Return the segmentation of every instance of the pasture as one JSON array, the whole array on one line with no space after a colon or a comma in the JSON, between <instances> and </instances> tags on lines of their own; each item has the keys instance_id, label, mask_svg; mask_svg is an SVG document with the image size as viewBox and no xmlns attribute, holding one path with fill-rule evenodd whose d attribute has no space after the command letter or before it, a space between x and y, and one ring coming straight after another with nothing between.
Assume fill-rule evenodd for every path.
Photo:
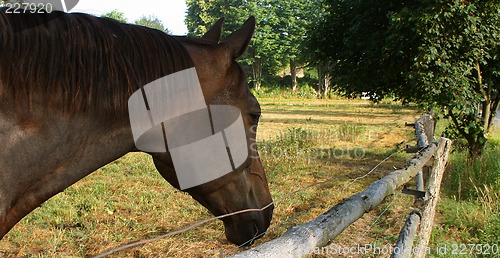
<instances>
[{"instance_id":1,"label":"pasture","mask_svg":"<svg viewBox=\"0 0 500 258\"><path fill-rule=\"evenodd\" d=\"M260 98L262 114L257 136L261 157L266 170L273 198L276 202L273 220L269 232L257 244L279 236L292 226L312 219L343 199L364 188L371 182L404 165L411 155L399 152L366 177L362 177L383 159L403 148L405 144L415 144L413 128L404 126L404 122L413 122L421 112L414 106L403 107L398 103L385 101L377 105L367 101L338 99L333 100ZM210 213L189 196L174 189L157 173L150 157L140 153L131 153L97 171L51 199L26 217L9 232L0 243L0 257L82 257L94 255L126 243L167 233L211 217ZM226 255L237 253L237 249L225 239L222 222L214 221L180 234L116 254L110 257L218 257L222 253ZM413 198L397 193L376 209L347 229L334 243L345 246L354 246L358 244L391 245L396 241L399 230L411 208ZM326 180L328 182L305 188L312 184Z\"/></svg>"}]
</instances>

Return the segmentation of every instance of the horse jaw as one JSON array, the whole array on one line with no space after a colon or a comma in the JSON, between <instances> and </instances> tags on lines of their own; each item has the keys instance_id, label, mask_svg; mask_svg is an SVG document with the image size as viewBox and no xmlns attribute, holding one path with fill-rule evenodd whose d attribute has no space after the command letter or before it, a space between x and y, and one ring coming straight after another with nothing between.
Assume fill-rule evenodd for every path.
<instances>
[{"instance_id":1,"label":"horse jaw","mask_svg":"<svg viewBox=\"0 0 500 258\"><path fill-rule=\"evenodd\" d=\"M249 163L238 170L233 172L210 183L211 184L202 185L193 189L188 189L188 193L196 200L208 209L213 215L218 216L236 213L236 214L222 218L224 225L226 238L231 242L237 245L247 245L252 244L253 240L263 236L270 224L274 208L273 201L270 195L268 187L267 180L262 176L264 172L261 164L259 158L251 158ZM244 210L254 210L248 212L238 213Z\"/></svg>"},{"instance_id":2,"label":"horse jaw","mask_svg":"<svg viewBox=\"0 0 500 258\"><path fill-rule=\"evenodd\" d=\"M241 168L235 171L210 182L186 190L195 200L205 207L215 216L221 216L240 211L250 209L259 211L245 212L225 217L221 219L224 224L226 238L231 242L237 245L250 244L256 239L263 235L269 226L271 221L274 208L265 177L262 176L264 172L261 164L259 158L252 158ZM166 153L160 154L153 154L153 160L157 169L164 178L174 187L179 188L173 164Z\"/></svg>"}]
</instances>

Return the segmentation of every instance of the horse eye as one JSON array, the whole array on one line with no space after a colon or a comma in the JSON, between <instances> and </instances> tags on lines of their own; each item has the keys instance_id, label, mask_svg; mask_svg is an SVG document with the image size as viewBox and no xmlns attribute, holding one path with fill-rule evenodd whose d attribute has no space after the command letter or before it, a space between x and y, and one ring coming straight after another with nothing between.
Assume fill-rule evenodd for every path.
<instances>
[{"instance_id":1,"label":"horse eye","mask_svg":"<svg viewBox=\"0 0 500 258\"><path fill-rule=\"evenodd\" d=\"M259 121L261 114L259 113L251 113L249 114L252 120L253 125L254 124L257 124Z\"/></svg>"}]
</instances>

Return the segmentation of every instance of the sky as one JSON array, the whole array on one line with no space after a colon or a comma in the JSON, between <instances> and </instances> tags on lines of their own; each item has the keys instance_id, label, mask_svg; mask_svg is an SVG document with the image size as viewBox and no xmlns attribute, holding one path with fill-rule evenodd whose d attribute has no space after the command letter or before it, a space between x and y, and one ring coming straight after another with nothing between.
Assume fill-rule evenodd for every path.
<instances>
[{"instance_id":1,"label":"sky","mask_svg":"<svg viewBox=\"0 0 500 258\"><path fill-rule=\"evenodd\" d=\"M78 4L70 12L80 12L92 14L98 16L116 9L117 10L124 13L129 22L133 22L142 16L146 16L153 15L159 18L163 23L163 25L171 31L173 35L183 35L187 34L187 28L184 22L187 6L186 8L185 0L104 0L80 0Z\"/></svg>"}]
</instances>

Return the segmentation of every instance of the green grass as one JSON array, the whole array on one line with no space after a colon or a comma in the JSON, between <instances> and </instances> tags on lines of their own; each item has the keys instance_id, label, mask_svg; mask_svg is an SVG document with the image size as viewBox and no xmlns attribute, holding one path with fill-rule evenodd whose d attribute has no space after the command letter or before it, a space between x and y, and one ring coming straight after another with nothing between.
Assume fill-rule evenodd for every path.
<instances>
[{"instance_id":1,"label":"green grass","mask_svg":"<svg viewBox=\"0 0 500 258\"><path fill-rule=\"evenodd\" d=\"M318 97L316 90L312 87L307 85L303 85L305 86L298 87L296 91L292 91L288 88L272 87L262 87L258 90L252 89L252 93L258 98L263 98L286 99L292 99L301 98L310 99L314 99Z\"/></svg>"},{"instance_id":2,"label":"green grass","mask_svg":"<svg viewBox=\"0 0 500 258\"><path fill-rule=\"evenodd\" d=\"M500 146L494 146L488 144L485 152L480 159L469 161L465 152L454 152L450 157L450 162L451 164L447 180L449 183L444 190L446 194L459 200L465 200L478 198L481 193L480 190L484 186L490 188L495 192L500 192L500 163L498 159L500 156Z\"/></svg>"},{"instance_id":3,"label":"green grass","mask_svg":"<svg viewBox=\"0 0 500 258\"><path fill-rule=\"evenodd\" d=\"M385 158L407 144L415 144L413 128L404 126L404 122L414 122L421 112L415 107L385 101L376 105L367 101L339 99L329 100L295 98L258 98L264 111L258 131L258 144L273 198L277 201L271 229L257 244L282 235L288 228L313 219L347 197L367 187L371 182L404 165L411 155L400 153L384 163L369 176L345 187L352 180L363 175ZM186 226L212 216L188 195L175 190L156 172L150 157L144 154L132 153L100 169L53 198L22 220L0 243L0 257L81 257L90 256L119 245L144 238L154 237ZM117 254L111 257L219 257L221 251L227 254L235 253L234 247L225 238L222 222L212 222L187 232ZM344 231L334 242L346 246L375 243L380 246L393 244L413 202L411 197L398 192L381 205ZM440 207L439 226L447 227L452 233L461 224L470 224L473 217L453 217L448 211L473 214L473 207L478 207L479 199L467 201L467 205L457 212L450 197L445 197ZM483 221L475 226L474 237L495 237L491 233L496 227ZM433 239L439 242L451 240L446 233L442 238L437 230ZM328 182L303 190L308 185L326 180Z\"/></svg>"},{"instance_id":4,"label":"green grass","mask_svg":"<svg viewBox=\"0 0 500 258\"><path fill-rule=\"evenodd\" d=\"M500 139L497 128L492 132L484 154L481 159L469 161L466 151L454 151L450 157L450 164L446 172L442 188L443 197L438 206L439 218L436 228L433 232L431 244L435 246L450 246L464 244L483 246L500 246L500 240L500 147L499 143ZM499 257L491 252L473 256L484 257ZM433 254L437 257L457 257L448 253L447 255Z\"/></svg>"}]
</instances>

